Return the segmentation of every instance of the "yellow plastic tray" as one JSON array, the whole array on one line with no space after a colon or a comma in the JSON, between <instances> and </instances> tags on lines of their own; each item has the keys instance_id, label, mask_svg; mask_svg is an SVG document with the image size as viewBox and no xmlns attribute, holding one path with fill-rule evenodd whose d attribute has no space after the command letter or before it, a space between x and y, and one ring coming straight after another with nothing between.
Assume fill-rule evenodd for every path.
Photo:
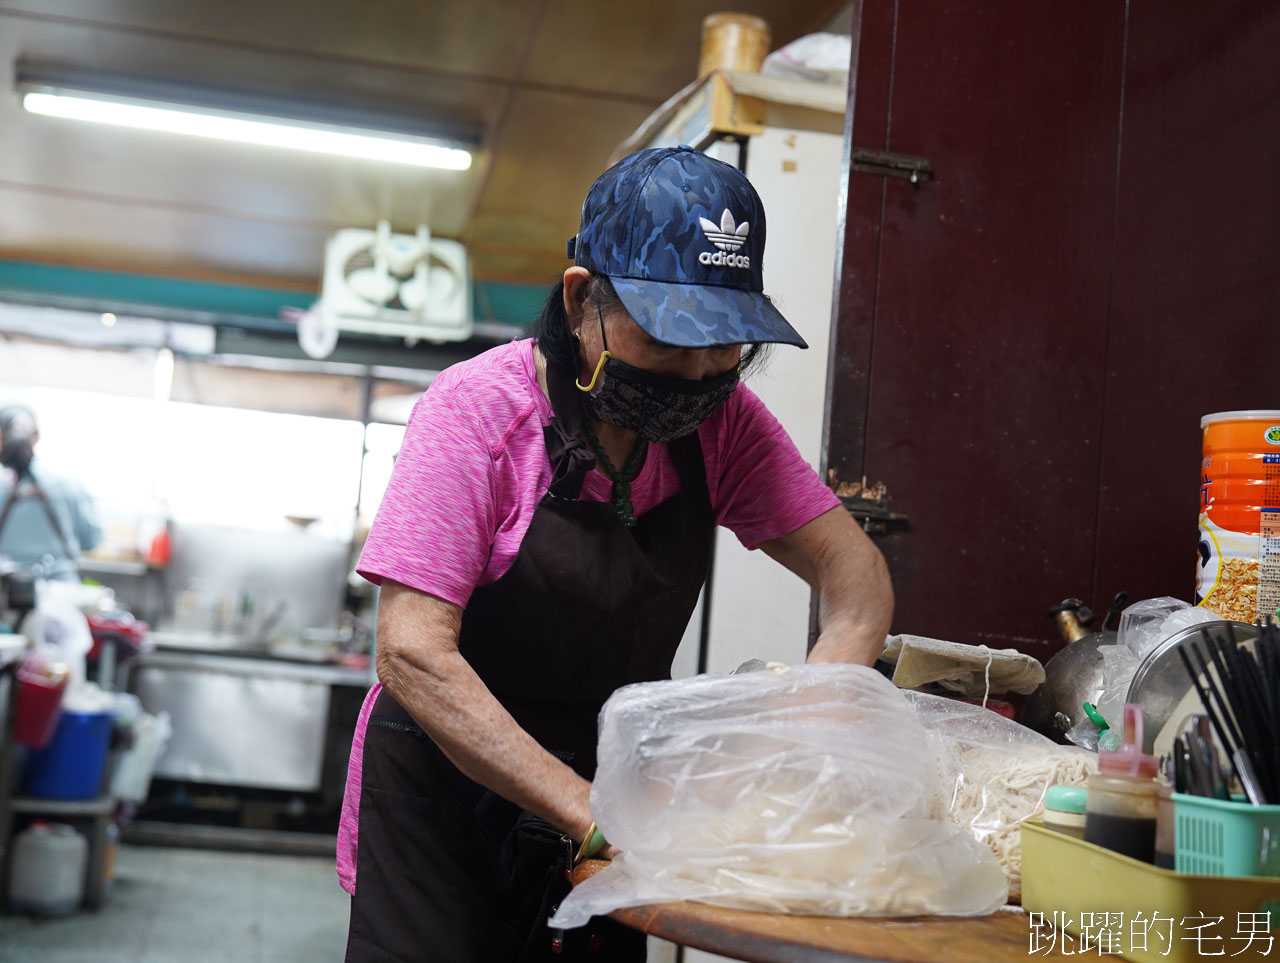
<instances>
[{"instance_id":1,"label":"yellow plastic tray","mask_svg":"<svg viewBox=\"0 0 1280 963\"><path fill-rule=\"evenodd\" d=\"M1239 960L1263 959L1280 960L1280 878L1198 876L1161 869L1044 827L1043 823L1022 823L1022 905L1029 915L1029 957L1047 954L1044 948L1055 938L1054 949L1094 956L1109 950L1129 960L1155 963L1206 960L1213 956Z\"/></svg>"}]
</instances>

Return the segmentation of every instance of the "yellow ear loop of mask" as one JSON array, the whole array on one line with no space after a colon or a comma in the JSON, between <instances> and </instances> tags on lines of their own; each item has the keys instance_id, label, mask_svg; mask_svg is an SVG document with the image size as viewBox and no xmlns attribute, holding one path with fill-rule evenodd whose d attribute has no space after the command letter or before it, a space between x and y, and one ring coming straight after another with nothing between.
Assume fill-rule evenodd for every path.
<instances>
[{"instance_id":1,"label":"yellow ear loop of mask","mask_svg":"<svg viewBox=\"0 0 1280 963\"><path fill-rule=\"evenodd\" d=\"M575 385L580 391L589 392L595 388L606 360L613 357L607 348L607 338L604 331L602 313L597 306L598 320L605 348L602 352L590 382L586 387L580 383L580 378L575 378Z\"/></svg>"},{"instance_id":2,"label":"yellow ear loop of mask","mask_svg":"<svg viewBox=\"0 0 1280 963\"><path fill-rule=\"evenodd\" d=\"M601 354L591 380L587 386L583 386L580 382L580 378L575 378L575 385L580 391L587 392L593 391L597 383L606 360L612 357L611 353L607 350L603 350Z\"/></svg>"}]
</instances>

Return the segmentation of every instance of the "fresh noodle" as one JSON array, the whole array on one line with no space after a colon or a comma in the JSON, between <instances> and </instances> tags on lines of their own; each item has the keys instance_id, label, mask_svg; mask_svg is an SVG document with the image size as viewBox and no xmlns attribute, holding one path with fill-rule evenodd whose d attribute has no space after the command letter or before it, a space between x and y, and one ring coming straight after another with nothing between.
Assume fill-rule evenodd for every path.
<instances>
[{"instance_id":1,"label":"fresh noodle","mask_svg":"<svg viewBox=\"0 0 1280 963\"><path fill-rule=\"evenodd\" d=\"M947 816L967 829L994 852L1009 881L1011 899L1021 898L1021 851L1019 826L1023 820L1038 818L1042 813L1047 787L1057 784L1083 786L1094 769L1094 755L1083 751L1064 748L1047 751L1012 747L1004 749L953 742L949 744L950 765L944 764L944 785L952 787Z\"/></svg>"}]
</instances>

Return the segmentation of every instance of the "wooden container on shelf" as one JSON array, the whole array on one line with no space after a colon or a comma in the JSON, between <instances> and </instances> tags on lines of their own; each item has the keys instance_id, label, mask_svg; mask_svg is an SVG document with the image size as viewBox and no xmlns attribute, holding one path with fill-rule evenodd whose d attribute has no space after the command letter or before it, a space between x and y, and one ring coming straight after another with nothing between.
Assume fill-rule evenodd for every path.
<instances>
[{"instance_id":1,"label":"wooden container on shelf","mask_svg":"<svg viewBox=\"0 0 1280 963\"><path fill-rule=\"evenodd\" d=\"M697 76L702 77L714 70L734 70L748 72L758 72L769 49L770 41L770 29L768 23L761 18L753 15L729 12L712 13L703 19L701 50Z\"/></svg>"}]
</instances>

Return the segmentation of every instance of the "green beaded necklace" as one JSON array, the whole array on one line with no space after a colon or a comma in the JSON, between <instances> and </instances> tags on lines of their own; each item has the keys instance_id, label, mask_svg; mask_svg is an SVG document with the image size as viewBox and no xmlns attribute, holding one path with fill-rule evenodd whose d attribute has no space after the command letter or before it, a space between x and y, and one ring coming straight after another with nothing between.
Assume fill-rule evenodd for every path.
<instances>
[{"instance_id":1,"label":"green beaded necklace","mask_svg":"<svg viewBox=\"0 0 1280 963\"><path fill-rule=\"evenodd\" d=\"M616 468L608 456L589 422L586 426L586 434L605 474L613 483L611 500L616 512L626 527L635 528L636 520L631 499L631 482L638 476L646 452L648 443L646 439L638 437L634 447L621 471Z\"/></svg>"}]
</instances>

